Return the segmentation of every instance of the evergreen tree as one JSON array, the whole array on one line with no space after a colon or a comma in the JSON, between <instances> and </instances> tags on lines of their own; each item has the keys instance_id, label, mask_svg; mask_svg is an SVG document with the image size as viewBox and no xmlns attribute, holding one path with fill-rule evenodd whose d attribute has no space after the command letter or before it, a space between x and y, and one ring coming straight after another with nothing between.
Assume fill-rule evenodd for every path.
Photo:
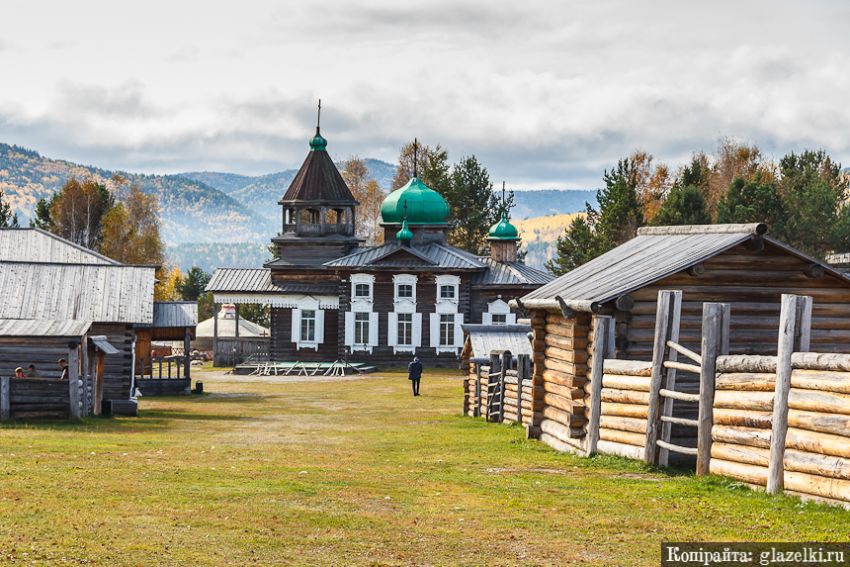
<instances>
[{"instance_id":1,"label":"evergreen tree","mask_svg":"<svg viewBox=\"0 0 850 567\"><path fill-rule=\"evenodd\" d=\"M657 226L682 225L694 225L711 224L711 220L706 210L705 200L699 188L693 185L681 186L676 185L670 190L659 211L650 224Z\"/></svg>"},{"instance_id":2,"label":"evergreen tree","mask_svg":"<svg viewBox=\"0 0 850 567\"><path fill-rule=\"evenodd\" d=\"M818 257L824 257L834 247L834 228L838 222L842 206L847 197L847 179L842 173L840 164L833 162L824 151L806 151L800 154L790 153L780 160L779 169L780 175L779 190L783 203L783 210L788 213L779 227L771 227L771 233L779 238L808 253Z\"/></svg>"},{"instance_id":3,"label":"evergreen tree","mask_svg":"<svg viewBox=\"0 0 850 567\"><path fill-rule=\"evenodd\" d=\"M627 158L619 161L616 168L610 171L606 170L603 176L605 187L597 192L598 210L587 202L585 215L574 219L557 242L557 256L547 263L547 268L557 275L568 272L634 237L638 228L643 224L643 216L637 192L638 175L631 161Z\"/></svg>"},{"instance_id":4,"label":"evergreen tree","mask_svg":"<svg viewBox=\"0 0 850 567\"><path fill-rule=\"evenodd\" d=\"M4 197L3 191L0 191L0 228L16 228L19 226L17 214L12 211L11 207Z\"/></svg>"},{"instance_id":5,"label":"evergreen tree","mask_svg":"<svg viewBox=\"0 0 850 567\"><path fill-rule=\"evenodd\" d=\"M755 177L751 180L740 177L734 179L727 193L718 204L718 223L743 223L762 222L767 223L775 234L783 234L783 222L786 215L776 182L772 180L765 181L760 173L756 173Z\"/></svg>"},{"instance_id":6,"label":"evergreen tree","mask_svg":"<svg viewBox=\"0 0 850 567\"><path fill-rule=\"evenodd\" d=\"M579 215L572 220L564 235L558 238L556 248L556 257L546 262L546 267L549 271L558 276L568 272L589 261L598 255L596 251L596 235L584 215Z\"/></svg>"},{"instance_id":7,"label":"evergreen tree","mask_svg":"<svg viewBox=\"0 0 850 567\"><path fill-rule=\"evenodd\" d=\"M50 215L50 206L55 198L55 193L49 202L46 198L39 199L34 210L34 217L30 221L30 226L47 231L53 231L53 226Z\"/></svg>"},{"instance_id":8,"label":"evergreen tree","mask_svg":"<svg viewBox=\"0 0 850 567\"><path fill-rule=\"evenodd\" d=\"M450 227L448 238L450 244L477 254L483 251L487 233L491 225L497 221L496 216L500 201L494 192L487 169L480 164L474 155L461 160L452 170L450 189L442 194L451 208Z\"/></svg>"},{"instance_id":9,"label":"evergreen tree","mask_svg":"<svg viewBox=\"0 0 850 567\"><path fill-rule=\"evenodd\" d=\"M178 288L182 299L186 301L197 301L204 292L204 289L211 279L211 275L200 268L196 266L191 268L186 274Z\"/></svg>"}]
</instances>

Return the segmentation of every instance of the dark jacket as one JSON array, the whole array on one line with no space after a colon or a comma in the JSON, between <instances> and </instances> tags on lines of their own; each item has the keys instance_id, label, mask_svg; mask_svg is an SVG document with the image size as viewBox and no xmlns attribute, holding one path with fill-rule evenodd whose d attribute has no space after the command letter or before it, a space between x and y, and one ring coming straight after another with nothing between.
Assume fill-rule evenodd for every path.
<instances>
[{"instance_id":1,"label":"dark jacket","mask_svg":"<svg viewBox=\"0 0 850 567\"><path fill-rule=\"evenodd\" d=\"M422 363L418 361L412 361L408 367L409 380L417 380L421 379L423 368Z\"/></svg>"}]
</instances>

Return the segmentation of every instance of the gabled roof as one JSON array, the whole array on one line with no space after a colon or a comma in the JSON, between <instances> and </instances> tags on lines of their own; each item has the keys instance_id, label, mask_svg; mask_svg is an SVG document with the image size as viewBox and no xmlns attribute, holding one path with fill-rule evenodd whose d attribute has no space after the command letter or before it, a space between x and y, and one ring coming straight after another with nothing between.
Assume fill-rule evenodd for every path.
<instances>
[{"instance_id":1,"label":"gabled roof","mask_svg":"<svg viewBox=\"0 0 850 567\"><path fill-rule=\"evenodd\" d=\"M36 228L6 228L0 230L0 261L50 262L88 264L108 264L115 265L119 263L105 256L46 231Z\"/></svg>"},{"instance_id":2,"label":"gabled roof","mask_svg":"<svg viewBox=\"0 0 850 567\"><path fill-rule=\"evenodd\" d=\"M554 276L549 273L518 262L498 262L488 257L483 257L479 259L487 265L488 269L475 275L472 280L472 286L496 286L500 285L511 286L534 286L545 285L553 280Z\"/></svg>"},{"instance_id":3,"label":"gabled roof","mask_svg":"<svg viewBox=\"0 0 850 567\"><path fill-rule=\"evenodd\" d=\"M79 338L86 334L91 325L91 321L67 321L24 319L1 319L0 324L0 336L7 337L28 337Z\"/></svg>"},{"instance_id":4,"label":"gabled roof","mask_svg":"<svg viewBox=\"0 0 850 567\"><path fill-rule=\"evenodd\" d=\"M768 228L763 224L728 224L661 227L647 227L639 229L636 237L526 295L520 301L526 308L556 309L564 305L576 311L593 311L605 303L695 265L736 246L758 237L790 254L811 263L821 265L826 272L850 284L850 280L825 264L779 241L763 236Z\"/></svg>"},{"instance_id":5,"label":"gabled roof","mask_svg":"<svg viewBox=\"0 0 850 567\"><path fill-rule=\"evenodd\" d=\"M532 354L531 342L528 335L531 331L530 325L509 325L465 324L461 326L468 335L468 339L471 352L465 346L463 355L475 358L487 358L494 351L510 351L512 355L524 354L528 355Z\"/></svg>"},{"instance_id":6,"label":"gabled roof","mask_svg":"<svg viewBox=\"0 0 850 567\"><path fill-rule=\"evenodd\" d=\"M338 291L338 284L326 282L282 282L271 280L271 270L267 268L217 268L204 291L224 293L230 292L237 293L279 294L284 293L297 294L336 295Z\"/></svg>"},{"instance_id":7,"label":"gabled roof","mask_svg":"<svg viewBox=\"0 0 850 567\"><path fill-rule=\"evenodd\" d=\"M352 206L357 204L356 200L327 152L323 149L310 151L298 172L284 195L278 203L283 204L293 204L297 202L332 205L343 205Z\"/></svg>"},{"instance_id":8,"label":"gabled roof","mask_svg":"<svg viewBox=\"0 0 850 567\"><path fill-rule=\"evenodd\" d=\"M426 266L447 269L472 270L478 271L486 269L487 265L478 257L467 252L442 243L434 242L428 244L411 247L404 247L397 243L391 243L380 246L361 248L351 254L323 264L332 268L419 268Z\"/></svg>"},{"instance_id":9,"label":"gabled roof","mask_svg":"<svg viewBox=\"0 0 850 567\"><path fill-rule=\"evenodd\" d=\"M96 322L151 324L153 317L153 292L155 277L153 267L100 264L76 264L9 262L0 262L0 319L82 320Z\"/></svg>"}]
</instances>

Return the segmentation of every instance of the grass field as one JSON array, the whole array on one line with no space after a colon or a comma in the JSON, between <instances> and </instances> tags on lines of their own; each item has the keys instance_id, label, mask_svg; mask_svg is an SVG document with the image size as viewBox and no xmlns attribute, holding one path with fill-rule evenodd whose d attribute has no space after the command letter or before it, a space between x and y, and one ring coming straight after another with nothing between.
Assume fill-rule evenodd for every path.
<instances>
[{"instance_id":1,"label":"grass field","mask_svg":"<svg viewBox=\"0 0 850 567\"><path fill-rule=\"evenodd\" d=\"M260 383L234 382L199 373L208 395L141 400L140 418L90 419L81 424L35 423L4 426L0 431L0 564L252 564L505 565L524 564L657 565L662 540L846 540L850 513L779 497L770 498L724 480L646 470L636 463L610 458L584 459L554 452L538 442L524 440L523 429L460 416L461 388L458 377L425 375L421 398L410 397L404 376L393 375L341 382Z\"/></svg>"}]
</instances>

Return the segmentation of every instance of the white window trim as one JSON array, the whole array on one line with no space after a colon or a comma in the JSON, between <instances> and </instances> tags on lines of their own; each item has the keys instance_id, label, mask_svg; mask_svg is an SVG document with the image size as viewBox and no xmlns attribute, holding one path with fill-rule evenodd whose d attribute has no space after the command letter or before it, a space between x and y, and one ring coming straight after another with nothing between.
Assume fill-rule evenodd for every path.
<instances>
[{"instance_id":1,"label":"white window trim","mask_svg":"<svg viewBox=\"0 0 850 567\"><path fill-rule=\"evenodd\" d=\"M500 297L494 301L489 303L487 312L482 313L482 324L493 324L493 315L505 315L505 325L509 325L516 324L516 314L512 313L509 304L504 301Z\"/></svg>"},{"instance_id":2,"label":"white window trim","mask_svg":"<svg viewBox=\"0 0 850 567\"><path fill-rule=\"evenodd\" d=\"M460 280L460 276L450 275L439 275L435 277L436 287L436 302L438 305L444 303L452 304L456 306L459 304ZM441 286L453 286L455 289L454 298L442 298L440 295Z\"/></svg>"},{"instance_id":3,"label":"white window trim","mask_svg":"<svg viewBox=\"0 0 850 567\"><path fill-rule=\"evenodd\" d=\"M291 342L296 343L296 350L309 349L318 351L319 345L323 344L324 340L324 310L320 309L321 303L318 299L307 296L303 298L299 302L298 306L292 309L291 318ZM315 313L315 340L311 341L307 341L301 340L301 310L313 310Z\"/></svg>"},{"instance_id":4,"label":"white window trim","mask_svg":"<svg viewBox=\"0 0 850 567\"><path fill-rule=\"evenodd\" d=\"M356 304L368 304L371 311L371 306L374 300L374 290L375 276L370 274L353 274L350 279L350 293L352 306ZM369 293L368 297L359 297L355 296L355 289L358 284L365 284L369 286Z\"/></svg>"},{"instance_id":5,"label":"white window trim","mask_svg":"<svg viewBox=\"0 0 850 567\"><path fill-rule=\"evenodd\" d=\"M393 347L394 354L403 353L415 353L417 348L421 348L422 332L422 313L407 311L393 312L388 313L388 346ZM408 345L399 345L397 341L398 319L398 315L403 313L406 314L412 314L412 344Z\"/></svg>"},{"instance_id":6,"label":"white window trim","mask_svg":"<svg viewBox=\"0 0 850 567\"><path fill-rule=\"evenodd\" d=\"M393 276L394 298L395 312L405 312L410 313L415 311L417 296L417 276L409 274L398 274ZM406 285L411 285L413 289L413 294L411 298L405 298L399 297L399 286L403 284Z\"/></svg>"}]
</instances>

